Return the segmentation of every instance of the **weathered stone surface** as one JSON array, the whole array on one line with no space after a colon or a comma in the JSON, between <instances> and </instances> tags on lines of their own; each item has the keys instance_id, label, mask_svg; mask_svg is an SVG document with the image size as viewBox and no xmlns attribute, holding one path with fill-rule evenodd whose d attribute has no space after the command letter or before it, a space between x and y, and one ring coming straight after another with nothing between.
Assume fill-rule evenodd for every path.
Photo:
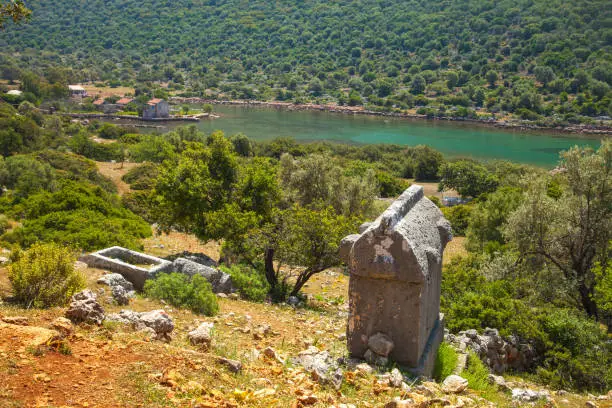
<instances>
[{"instance_id":1,"label":"weathered stone surface","mask_svg":"<svg viewBox=\"0 0 612 408\"><path fill-rule=\"evenodd\" d=\"M294 362L303 366L306 371L310 373L313 379L323 384L330 383L337 389L339 389L343 380L343 372L339 367L337 361L326 351L321 351L317 348L313 346L299 353L298 357L294 359Z\"/></svg>"},{"instance_id":2,"label":"weathered stone surface","mask_svg":"<svg viewBox=\"0 0 612 408\"><path fill-rule=\"evenodd\" d=\"M168 314L163 310L155 310L141 313L128 310L121 310L119 314L113 314L106 316L106 320L126 324L130 324L137 330L148 331L154 339L165 341L171 341L171 334L174 329L174 323Z\"/></svg>"},{"instance_id":3,"label":"weathered stone surface","mask_svg":"<svg viewBox=\"0 0 612 408\"><path fill-rule=\"evenodd\" d=\"M172 268L172 263L168 261L146 254L141 253L117 246L114 246L103 250L80 257L79 261L86 263L90 267L107 270L121 274L127 280L132 283L136 290L143 290L145 280L153 277L162 272L169 272ZM136 265L152 265L147 268Z\"/></svg>"},{"instance_id":4,"label":"weathered stone surface","mask_svg":"<svg viewBox=\"0 0 612 408\"><path fill-rule=\"evenodd\" d=\"M110 273L104 275L96 281L98 283L107 285L111 287L119 286L124 288L128 292L134 290L133 284L124 278L122 274L116 273Z\"/></svg>"},{"instance_id":5,"label":"weathered stone surface","mask_svg":"<svg viewBox=\"0 0 612 408\"><path fill-rule=\"evenodd\" d=\"M373 352L381 356L386 357L390 354L394 347L394 343L386 334L382 333L377 333L368 338L368 348Z\"/></svg>"},{"instance_id":6,"label":"weathered stone surface","mask_svg":"<svg viewBox=\"0 0 612 408\"><path fill-rule=\"evenodd\" d=\"M399 388L401 387L404 380L404 378L401 372L396 368L395 368L390 372L389 379L389 384L393 387Z\"/></svg>"},{"instance_id":7,"label":"weathered stone surface","mask_svg":"<svg viewBox=\"0 0 612 408\"><path fill-rule=\"evenodd\" d=\"M57 317L51 324L51 328L59 332L62 337L67 337L73 334L74 330L74 327L72 323L69 319L62 317Z\"/></svg>"},{"instance_id":8,"label":"weathered stone surface","mask_svg":"<svg viewBox=\"0 0 612 408\"><path fill-rule=\"evenodd\" d=\"M194 330L188 333L188 338L191 344L200 346L209 347L211 343L212 339L212 330L215 324L206 322L201 324Z\"/></svg>"},{"instance_id":9,"label":"weathered stone surface","mask_svg":"<svg viewBox=\"0 0 612 408\"><path fill-rule=\"evenodd\" d=\"M415 404L414 400L409 399L403 400L396 398L396 399L387 403L384 407L385 408L414 408L419 406L419 404Z\"/></svg>"},{"instance_id":10,"label":"weathered stone surface","mask_svg":"<svg viewBox=\"0 0 612 408\"><path fill-rule=\"evenodd\" d=\"M476 330L472 330L460 331L457 335L449 334L445 335L445 340L452 344L465 354L469 349L475 352L488 367L496 374L502 374L509 369L517 371L525 371L532 367L537 359L536 348L531 344L521 340L515 336L511 336L507 338L502 338L496 329L487 328L480 336Z\"/></svg>"},{"instance_id":11,"label":"weathered stone surface","mask_svg":"<svg viewBox=\"0 0 612 408\"><path fill-rule=\"evenodd\" d=\"M451 375L446 377L443 382L441 386L443 391L447 393L460 393L465 390L468 386L468 380L460 376L456 375Z\"/></svg>"},{"instance_id":12,"label":"weathered stone surface","mask_svg":"<svg viewBox=\"0 0 612 408\"><path fill-rule=\"evenodd\" d=\"M153 329L158 336L162 336L171 333L174 329L174 324L172 320L168 314L163 310L152 310L154 311L145 312L140 314L140 320L144 325Z\"/></svg>"},{"instance_id":13,"label":"weathered stone surface","mask_svg":"<svg viewBox=\"0 0 612 408\"><path fill-rule=\"evenodd\" d=\"M46 347L56 339L60 338L62 336L57 331L40 327L30 326L24 326L11 324L0 321L0 334L4 338L13 338L14 341L4 343L0 343L0 351L7 351L11 349L20 351L24 351L28 348L42 349Z\"/></svg>"},{"instance_id":14,"label":"weathered stone surface","mask_svg":"<svg viewBox=\"0 0 612 408\"><path fill-rule=\"evenodd\" d=\"M350 236L345 239L345 247L341 249L350 271L349 296L349 319L347 333L347 339L350 355L363 359L369 348L368 339L377 333L384 333L396 345L388 355L390 359L414 369L417 374L431 375L436 353L443 336L443 327L439 312L442 257L445 246L451 240L450 225L435 204L425 197L421 186L413 185L408 189L376 220L370 225L366 226L359 237Z\"/></svg>"},{"instance_id":15,"label":"weathered stone surface","mask_svg":"<svg viewBox=\"0 0 612 408\"><path fill-rule=\"evenodd\" d=\"M69 308L66 312L66 317L74 323L82 323L82 322L94 324L101 324L104 319L104 310L101 305L97 301L97 297L91 290L87 289L72 296Z\"/></svg>"},{"instance_id":16,"label":"weathered stone surface","mask_svg":"<svg viewBox=\"0 0 612 408\"><path fill-rule=\"evenodd\" d=\"M128 292L124 287L120 286L112 286L111 289L112 296L114 301L119 305L120 305L124 306L129 304L129 299L130 301L131 295L135 292Z\"/></svg>"},{"instance_id":17,"label":"weathered stone surface","mask_svg":"<svg viewBox=\"0 0 612 408\"><path fill-rule=\"evenodd\" d=\"M388 363L388 358L386 357L381 356L373 352L369 349L367 349L363 356L366 361L371 364L380 367L386 366Z\"/></svg>"},{"instance_id":18,"label":"weathered stone surface","mask_svg":"<svg viewBox=\"0 0 612 408\"><path fill-rule=\"evenodd\" d=\"M537 391L529 389L514 388L516 389L512 389L512 399L523 402L530 402L537 401L541 399L545 399L549 397L548 392Z\"/></svg>"},{"instance_id":19,"label":"weathered stone surface","mask_svg":"<svg viewBox=\"0 0 612 408\"><path fill-rule=\"evenodd\" d=\"M242 364L240 361L228 359L226 358L220 357L221 358L218 358L219 363L220 363L226 366L231 372L236 373L240 372L242 368Z\"/></svg>"},{"instance_id":20,"label":"weathered stone surface","mask_svg":"<svg viewBox=\"0 0 612 408\"><path fill-rule=\"evenodd\" d=\"M28 326L29 324L29 320L27 317L21 316L12 316L10 317L2 317L0 320L4 321L5 323L24 326Z\"/></svg>"},{"instance_id":21,"label":"weathered stone surface","mask_svg":"<svg viewBox=\"0 0 612 408\"><path fill-rule=\"evenodd\" d=\"M176 258L172 264L173 270L177 272L192 276L197 274L207 279L211 284L214 293L223 293L228 294L234 292L235 288L231 280L231 276L213 267L207 266L185 258Z\"/></svg>"}]
</instances>

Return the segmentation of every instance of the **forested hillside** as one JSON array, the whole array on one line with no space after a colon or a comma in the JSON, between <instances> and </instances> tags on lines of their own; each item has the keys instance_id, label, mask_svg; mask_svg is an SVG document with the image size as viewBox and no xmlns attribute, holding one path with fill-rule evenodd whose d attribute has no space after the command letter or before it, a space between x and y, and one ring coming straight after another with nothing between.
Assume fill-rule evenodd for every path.
<instances>
[{"instance_id":1,"label":"forested hillside","mask_svg":"<svg viewBox=\"0 0 612 408\"><path fill-rule=\"evenodd\" d=\"M331 102L390 110L422 107L422 112L432 115L449 113L460 116L476 116L478 108L486 108L489 114L510 113L528 120L546 116L573 122L610 113L612 14L608 1L519 0L489 1L472 0L426 1L371 0L311 1L214 1L192 0L164 1L61 1L27 1L33 12L30 23L9 28L0 34L0 72L4 79L19 79L26 67L33 67L51 82L101 81L150 87L153 82L169 82L168 91L189 96L208 95L221 98Z\"/></svg>"}]
</instances>

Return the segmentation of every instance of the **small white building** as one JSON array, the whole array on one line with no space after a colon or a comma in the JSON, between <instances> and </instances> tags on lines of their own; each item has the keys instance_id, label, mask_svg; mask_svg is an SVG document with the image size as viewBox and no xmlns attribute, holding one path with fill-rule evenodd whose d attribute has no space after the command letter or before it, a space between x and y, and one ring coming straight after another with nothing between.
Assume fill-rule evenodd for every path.
<instances>
[{"instance_id":1,"label":"small white building","mask_svg":"<svg viewBox=\"0 0 612 408\"><path fill-rule=\"evenodd\" d=\"M9 90L9 91L5 93L8 95L16 96L20 96L24 93L22 91L18 90Z\"/></svg>"},{"instance_id":2,"label":"small white building","mask_svg":"<svg viewBox=\"0 0 612 408\"><path fill-rule=\"evenodd\" d=\"M88 96L87 92L82 86L78 85L68 85L71 97L86 97Z\"/></svg>"}]
</instances>

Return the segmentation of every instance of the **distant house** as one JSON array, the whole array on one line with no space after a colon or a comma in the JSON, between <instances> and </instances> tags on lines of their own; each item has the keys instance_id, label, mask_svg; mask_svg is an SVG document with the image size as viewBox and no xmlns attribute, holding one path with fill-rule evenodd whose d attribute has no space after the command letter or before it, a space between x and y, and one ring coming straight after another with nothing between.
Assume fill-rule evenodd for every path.
<instances>
[{"instance_id":1,"label":"distant house","mask_svg":"<svg viewBox=\"0 0 612 408\"><path fill-rule=\"evenodd\" d=\"M120 99L116 102L116 105L119 105L120 107L124 107L133 101L133 99L131 98L124 97Z\"/></svg>"},{"instance_id":2,"label":"distant house","mask_svg":"<svg viewBox=\"0 0 612 408\"><path fill-rule=\"evenodd\" d=\"M144 108L142 115L143 119L154 119L169 118L169 106L167 102L162 99L155 98L148 101Z\"/></svg>"},{"instance_id":3,"label":"distant house","mask_svg":"<svg viewBox=\"0 0 612 408\"><path fill-rule=\"evenodd\" d=\"M99 107L103 106L105 104L105 100L101 98L97 99L93 102L93 104L94 106Z\"/></svg>"},{"instance_id":4,"label":"distant house","mask_svg":"<svg viewBox=\"0 0 612 408\"><path fill-rule=\"evenodd\" d=\"M68 85L69 90L71 97L84 97L88 96L87 92L82 86L78 85Z\"/></svg>"},{"instance_id":5,"label":"distant house","mask_svg":"<svg viewBox=\"0 0 612 408\"><path fill-rule=\"evenodd\" d=\"M9 91L5 93L8 95L17 96L21 96L23 92L19 90L9 90Z\"/></svg>"}]
</instances>

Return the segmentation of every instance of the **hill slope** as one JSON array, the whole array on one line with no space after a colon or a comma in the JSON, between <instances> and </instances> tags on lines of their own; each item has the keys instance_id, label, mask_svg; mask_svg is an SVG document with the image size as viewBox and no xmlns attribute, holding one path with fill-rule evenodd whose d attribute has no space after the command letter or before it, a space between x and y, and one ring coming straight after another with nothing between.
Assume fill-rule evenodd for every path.
<instances>
[{"instance_id":1,"label":"hill slope","mask_svg":"<svg viewBox=\"0 0 612 408\"><path fill-rule=\"evenodd\" d=\"M588 115L609 114L609 86L612 82L610 48L612 43L611 12L607 1L518 0L512 1L449 0L441 2L384 0L296 1L217 1L189 0L167 1L45 1L28 1L33 11L32 21L27 25L9 28L0 35L0 48L5 52L0 67L6 80L16 76L27 62L41 68L60 65L69 70L40 70L52 80L79 81L97 79L128 82L169 81L171 86L188 95L199 95L207 88L234 97L244 98L305 100L325 96L340 103L361 104L367 99L374 105L404 107L428 103L411 97L422 93L444 105L464 107L486 106L493 112L525 109L548 115L568 99L560 94L587 92L575 113ZM558 112L562 114L572 110L570 106ZM593 105L583 109L585 103Z\"/></svg>"}]
</instances>

